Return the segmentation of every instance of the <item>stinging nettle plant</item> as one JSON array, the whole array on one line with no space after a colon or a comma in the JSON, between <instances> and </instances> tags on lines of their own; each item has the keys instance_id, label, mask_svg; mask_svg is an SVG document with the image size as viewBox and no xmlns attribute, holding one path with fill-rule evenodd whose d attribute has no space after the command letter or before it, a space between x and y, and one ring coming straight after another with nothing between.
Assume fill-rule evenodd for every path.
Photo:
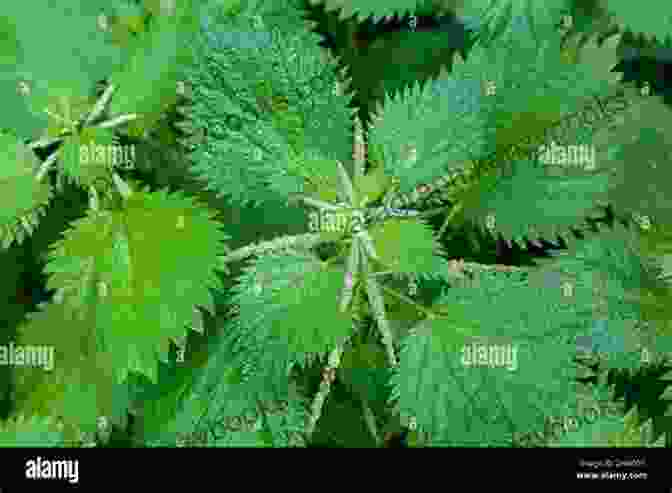
<instances>
[{"instance_id":1,"label":"stinging nettle plant","mask_svg":"<svg viewBox=\"0 0 672 493\"><path fill-rule=\"evenodd\" d=\"M662 402L671 400L672 308L669 276L672 200L667 178L672 149L665 140L672 114L660 97L623 80L616 70L624 28L665 39L671 32L672 6L651 13L614 0L580 11L571 1L482 0L446 2L331 0L324 6L352 24L413 14L422 9L450 12L476 28L474 43L466 57L456 54L431 77L383 94L368 123L361 122L352 106L354 79L321 44L303 2L297 0L115 1L72 0L34 9L30 0L8 7L1 18L7 37L1 41L2 84L0 237L6 250L38 232L50 202L73 187L88 194L88 207L48 249L44 271L54 296L16 328L16 344L56 348L54 369L13 366L12 413L0 426L1 446L90 446L109 442L112 429L126 431L137 446L287 447L322 444L341 426L364 430L344 445L383 446L390 432L406 426L415 446L526 446L519 436L544 436L549 417L575 416L619 402L606 373L661 365ZM540 441L546 446L663 446L671 431L625 407L567 434ZM451 252L444 241L468 226L523 249L549 242L566 246L526 267L467 261ZM269 224L290 210L306 211L301 232L240 244L246 226L216 207L224 201L238 208L261 207ZM589 146L595 157L590 166L545 166L539 155L552 146ZM102 159L83 159L82 149L113 149L133 145L134 167ZM39 42L35 10L67 34L47 46ZM175 190L142 182L149 172L187 176ZM363 50L341 51L363 67L378 54L376 43ZM484 348L483 356L465 366L463 352L470 347ZM515 365L492 364L490 355L515 355ZM408 43L427 43L420 30ZM605 226L605 211L616 218Z\"/></svg>"}]
</instances>

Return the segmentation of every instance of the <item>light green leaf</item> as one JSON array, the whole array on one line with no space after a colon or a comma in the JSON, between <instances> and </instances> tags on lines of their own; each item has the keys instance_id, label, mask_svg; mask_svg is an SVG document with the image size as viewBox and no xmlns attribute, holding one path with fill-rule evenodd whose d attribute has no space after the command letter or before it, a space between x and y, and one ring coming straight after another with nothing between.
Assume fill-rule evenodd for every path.
<instances>
[{"instance_id":1,"label":"light green leaf","mask_svg":"<svg viewBox=\"0 0 672 493\"><path fill-rule=\"evenodd\" d=\"M434 237L430 227L420 220L401 220L393 219L378 226L370 232L381 262L385 267L401 274L418 274L431 275L441 270L445 262L439 255L443 249Z\"/></svg>"},{"instance_id":2,"label":"light green leaf","mask_svg":"<svg viewBox=\"0 0 672 493\"><path fill-rule=\"evenodd\" d=\"M13 136L8 134L0 134L0 194L2 201L0 208L0 239L5 249L16 240L19 244L21 239L32 234L33 228L38 225L39 218L52 196L52 190L48 183L35 181L35 174L39 166L39 162L31 149Z\"/></svg>"},{"instance_id":3,"label":"light green leaf","mask_svg":"<svg viewBox=\"0 0 672 493\"><path fill-rule=\"evenodd\" d=\"M64 238L55 245L45 270L50 274L49 289L83 290L85 285L95 288L91 300L82 310L92 313L99 342L112 356L116 373L121 382L129 370L135 370L153 379L156 374L156 357L166 359L169 339L176 340L185 335L192 321L194 306L211 306L211 289L219 288L219 280L214 274L218 256L224 252L222 242L229 237L219 230L219 224L211 219L212 212L178 193L169 196L165 190L154 193L136 192L118 210L94 213L75 222ZM84 264L94 262L85 271ZM67 263L58 259L69 258Z\"/></svg>"},{"instance_id":4,"label":"light green leaf","mask_svg":"<svg viewBox=\"0 0 672 493\"><path fill-rule=\"evenodd\" d=\"M51 416L61 418L65 426L64 433L71 439L76 439L78 431L95 432L98 416L105 416L114 424L124 426L129 402L125 387L115 382L112 354L98 349L94 329L94 320L80 311L73 309L65 299L61 304L51 303L39 312L30 315L30 319L19 327L17 348L29 351L31 364L18 366L15 371L16 406L25 415Z\"/></svg>"},{"instance_id":5,"label":"light green leaf","mask_svg":"<svg viewBox=\"0 0 672 493\"><path fill-rule=\"evenodd\" d=\"M275 339L285 345L293 360L303 362L308 358L329 351L337 344L341 344L351 333L352 325L349 314L339 312L338 301L343 282L343 273L341 269L331 267L308 255L295 254L286 256L274 255L261 257L241 278L237 288L236 302L240 307L240 324L256 332L260 340L269 337Z\"/></svg>"}]
</instances>

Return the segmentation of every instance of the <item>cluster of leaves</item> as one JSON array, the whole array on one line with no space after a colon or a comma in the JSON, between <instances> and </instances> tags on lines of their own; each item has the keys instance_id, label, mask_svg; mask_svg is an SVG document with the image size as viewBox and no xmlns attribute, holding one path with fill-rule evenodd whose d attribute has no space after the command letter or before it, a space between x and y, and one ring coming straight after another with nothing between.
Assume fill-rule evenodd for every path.
<instances>
[{"instance_id":1,"label":"cluster of leaves","mask_svg":"<svg viewBox=\"0 0 672 493\"><path fill-rule=\"evenodd\" d=\"M589 340L601 371L641 369L643 349L658 363L669 364L672 347L669 275L671 196L661 185L652 199L650 184L666 184L669 156L661 143L671 115L658 96L640 93L612 70L617 64L621 33L601 39L614 22L660 36L671 31L658 15L632 11L614 0L597 12L610 22L592 22L569 1L481 0L442 3L441 8L473 20L477 36L467 58L452 52L425 78L388 73L402 86L386 86L366 133L351 108L354 83L321 46L300 0L120 1L115 3L72 0L55 4L28 0L15 5L0 19L8 34L0 44L4 111L0 137L1 235L5 248L30 236L65 180L89 194L89 208L49 248L45 273L54 296L17 327L19 344L55 348L55 369L15 367L14 412L0 430L1 444L80 444L106 423L129 430L141 446L304 446L331 425L336 407L359 422L374 444L382 445L382 431L404 422L414 431L413 443L432 446L508 446L517 432L541 429L548 415L570 414L587 398L601 401L614 390L603 378L588 386L577 381L587 370L576 358L576 339ZM344 214L348 226L339 231L304 231L234 248L240 225L211 205L220 199L239 208L284 206ZM470 225L514 243L566 240L566 249L525 269L459 261L442 246L443 233ZM151 147L151 139L169 142L188 176L183 190L157 189L108 162L82 158L82 145ZM597 167L559 172L540 166L535 150L553 129L597 100L618 97L625 104L608 122L563 127L562 145L595 145L600 159ZM661 444L632 413L563 439L562 444ZM426 1L329 0L326 9L376 20L429 8ZM516 369L465 365L460 353L471 344L515 347ZM72 34L45 48L38 40L34 11ZM611 228L590 230L606 204L621 218ZM406 37L405 45L425 49L441 37ZM578 27L558 31L569 14ZM595 320L617 344L606 344ZM171 127L165 117L170 110L180 115ZM442 220L438 235L430 223L437 214ZM41 163L34 151L51 149ZM669 383L661 399L672 400Z\"/></svg>"}]
</instances>

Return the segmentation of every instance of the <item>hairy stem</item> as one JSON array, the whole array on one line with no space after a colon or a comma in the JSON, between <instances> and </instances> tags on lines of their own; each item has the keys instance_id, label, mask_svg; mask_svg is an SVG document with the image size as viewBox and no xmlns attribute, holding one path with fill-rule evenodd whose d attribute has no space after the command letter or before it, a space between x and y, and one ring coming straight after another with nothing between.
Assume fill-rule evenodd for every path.
<instances>
[{"instance_id":1,"label":"hairy stem","mask_svg":"<svg viewBox=\"0 0 672 493\"><path fill-rule=\"evenodd\" d=\"M308 249L325 242L331 241L331 239L319 233L307 233L307 234L292 236L284 236L268 241L258 243L254 243L238 249L220 258L220 262L222 266L229 263L242 260L254 255L262 255L273 251L294 248L301 248Z\"/></svg>"},{"instance_id":2,"label":"hairy stem","mask_svg":"<svg viewBox=\"0 0 672 493\"><path fill-rule=\"evenodd\" d=\"M340 364L342 355L344 350L344 344L339 344L329 353L328 361L322 373L322 379L319 389L312 402L310 413L307 420L306 429L306 436L310 438L321 415L327 397L329 393L334 379L335 373Z\"/></svg>"},{"instance_id":3,"label":"hairy stem","mask_svg":"<svg viewBox=\"0 0 672 493\"><path fill-rule=\"evenodd\" d=\"M368 430L374 439L376 443L376 445L380 447L382 445L382 441L378 432L378 428L376 424L375 416L372 411L370 407L366 398L362 397L361 401L363 412L364 420Z\"/></svg>"},{"instance_id":4,"label":"hairy stem","mask_svg":"<svg viewBox=\"0 0 672 493\"><path fill-rule=\"evenodd\" d=\"M363 133L363 127L360 119L356 115L354 118L354 136L353 151L354 173L354 179L355 183L359 183L363 177L366 163L366 158L365 143Z\"/></svg>"},{"instance_id":5,"label":"hairy stem","mask_svg":"<svg viewBox=\"0 0 672 493\"><path fill-rule=\"evenodd\" d=\"M84 126L89 126L98 119L99 119L108 105L114 92L116 89L115 85L111 85L106 88L104 92L95 104L93 108L84 123Z\"/></svg>"},{"instance_id":6,"label":"hairy stem","mask_svg":"<svg viewBox=\"0 0 672 493\"><path fill-rule=\"evenodd\" d=\"M393 338L391 329L385 311L385 305L378 282L374 278L366 277L366 292L369 298L371 309L376 321L376 325L381 336L381 341L385 349L389 365L393 368L398 365L398 360L396 356L393 344ZM367 264L368 259L364 256L362 251L362 258L361 260L364 265L364 270L365 276L368 269Z\"/></svg>"}]
</instances>

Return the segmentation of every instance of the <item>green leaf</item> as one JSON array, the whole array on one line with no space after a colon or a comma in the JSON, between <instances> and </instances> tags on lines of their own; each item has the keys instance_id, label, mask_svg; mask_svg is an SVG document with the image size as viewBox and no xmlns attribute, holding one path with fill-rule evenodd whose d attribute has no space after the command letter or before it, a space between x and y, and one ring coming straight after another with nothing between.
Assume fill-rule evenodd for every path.
<instances>
[{"instance_id":1,"label":"green leaf","mask_svg":"<svg viewBox=\"0 0 672 493\"><path fill-rule=\"evenodd\" d=\"M358 181L356 178L354 185L358 195L357 203L364 206L382 198L383 194L392 186L392 177L386 174L383 166L376 166L360 177Z\"/></svg>"},{"instance_id":2,"label":"green leaf","mask_svg":"<svg viewBox=\"0 0 672 493\"><path fill-rule=\"evenodd\" d=\"M295 254L263 256L257 260L252 268L248 268L236 288L235 302L240 306L240 323L248 329L256 331L260 340L267 338L276 339L285 346L293 361L306 362L308 358L325 353L344 341L351 333L352 323L348 314L339 312L338 303L343 281L343 270L330 267L311 256Z\"/></svg>"},{"instance_id":3,"label":"green leaf","mask_svg":"<svg viewBox=\"0 0 672 493\"><path fill-rule=\"evenodd\" d=\"M118 87L109 106L111 115L138 114L142 116L145 128L150 128L159 118L163 110L177 99L177 83L180 79L179 64L184 61L184 40L181 32L174 26L169 25L153 29L142 38L142 43L138 42L131 58L125 67L111 76L111 83Z\"/></svg>"},{"instance_id":4,"label":"green leaf","mask_svg":"<svg viewBox=\"0 0 672 493\"><path fill-rule=\"evenodd\" d=\"M342 18L347 18L356 15L360 19L365 19L371 17L377 22L384 17L394 17L395 15L401 17L405 14L415 12L426 3L425 0L393 0L381 1L359 0L311 0L311 4L319 4L324 3L329 5L329 10L340 10Z\"/></svg>"},{"instance_id":5,"label":"green leaf","mask_svg":"<svg viewBox=\"0 0 672 493\"><path fill-rule=\"evenodd\" d=\"M290 30L274 17L261 13L256 17L240 16L208 22L194 46L196 57L186 70L194 91L193 104L189 116L194 135L183 142L190 154L192 171L220 196L229 197L235 202L244 204L286 200L304 188L308 190L314 188L316 182L333 177L336 168L325 166L336 159L346 164L351 159L352 145L349 133L352 111L348 107L351 97L337 89L342 86L334 59L327 62L312 33ZM333 192L319 190L320 194Z\"/></svg>"},{"instance_id":6,"label":"green leaf","mask_svg":"<svg viewBox=\"0 0 672 493\"><path fill-rule=\"evenodd\" d=\"M535 166L532 160L518 160L514 174L496 181L496 187L489 186L493 181L485 180L462 195L463 217L473 221L483 230L493 234L500 233L505 239L521 241L525 238L537 239L542 238L555 239L557 235L564 235L586 218L594 214L599 203L608 195L609 175L583 172L576 170L559 171L561 176L553 176L554 171L546 171Z\"/></svg>"},{"instance_id":7,"label":"green leaf","mask_svg":"<svg viewBox=\"0 0 672 493\"><path fill-rule=\"evenodd\" d=\"M42 112L37 112L32 109L30 103L31 97L21 96L20 89L20 84L31 78L18 74L11 77L6 77L0 78L0 97L3 102L3 110L1 118L1 127L9 129L18 136L25 139L38 139L48 124L48 119L46 114Z\"/></svg>"},{"instance_id":8,"label":"green leaf","mask_svg":"<svg viewBox=\"0 0 672 493\"><path fill-rule=\"evenodd\" d=\"M22 49L18 38L16 22L9 16L5 15L0 17L0 28L4 34L0 42L0 66L3 70L3 74L15 68L20 63L22 56Z\"/></svg>"},{"instance_id":9,"label":"green leaf","mask_svg":"<svg viewBox=\"0 0 672 493\"><path fill-rule=\"evenodd\" d=\"M270 188L278 192L279 196L289 197L293 194L304 194L324 201L333 203L338 201L338 188L337 165L335 160L324 158L312 150L307 150L298 154L291 152L287 164L287 172L279 176L270 184Z\"/></svg>"},{"instance_id":10,"label":"green leaf","mask_svg":"<svg viewBox=\"0 0 672 493\"><path fill-rule=\"evenodd\" d=\"M10 12L21 36L20 42L25 54L24 60L26 64L19 67L20 71L30 74L32 81L43 85L46 91L66 87L80 94L86 94L96 82L108 76L110 72L116 69L123 60L121 51L110 43L105 32L99 28L97 18L100 13L105 11L110 4L104 0L72 0L66 3L45 3L33 0L12 5ZM44 42L43 33L52 31L56 25L61 35L51 37L48 43Z\"/></svg>"},{"instance_id":11,"label":"green leaf","mask_svg":"<svg viewBox=\"0 0 672 493\"><path fill-rule=\"evenodd\" d=\"M456 53L465 51L470 44L465 33L460 31L458 23L448 27L429 30L412 30L404 29L379 35L373 42L354 56L351 61L354 85L366 109L374 110L376 103L383 103L386 94L393 95L418 83L422 84L439 76L442 70L450 70Z\"/></svg>"},{"instance_id":12,"label":"green leaf","mask_svg":"<svg viewBox=\"0 0 672 493\"><path fill-rule=\"evenodd\" d=\"M444 251L433 235L432 229L420 220L398 220L394 219L385 222L371 231L371 236L374 241L376 250L382 264L387 268L401 274L416 274L433 275L445 268L445 260L438 255Z\"/></svg>"},{"instance_id":13,"label":"green leaf","mask_svg":"<svg viewBox=\"0 0 672 493\"><path fill-rule=\"evenodd\" d=\"M2 201L0 208L0 238L3 248L7 248L13 242L21 243L22 239L31 235L52 196L51 186L45 182L38 182L35 178L35 174L39 166L39 162L31 149L13 136L8 134L0 134L0 194Z\"/></svg>"},{"instance_id":14,"label":"green leaf","mask_svg":"<svg viewBox=\"0 0 672 493\"><path fill-rule=\"evenodd\" d=\"M478 39L483 43L514 41L522 36L530 35L537 41L543 40L547 34L558 26L562 17L569 9L572 3L568 0L549 0L542 3L531 0L471 0L467 2L461 2L456 9L460 16L479 20Z\"/></svg>"},{"instance_id":15,"label":"green leaf","mask_svg":"<svg viewBox=\"0 0 672 493\"><path fill-rule=\"evenodd\" d=\"M156 357L165 359L170 338L177 339L185 335L191 322L195 306L212 306L210 289L218 289L220 280L214 275L218 256L224 252L222 242L229 236L219 231L219 224L211 219L212 212L177 193L169 196L166 191L148 193L143 191L134 193L118 210L95 213L77 221L50 253L50 262L45 269L50 275L48 288L77 292L79 296L87 290L94 289L90 299L81 309L95 317L97 333L102 345L112 356L116 373L121 382L129 370L135 370L153 379L156 374Z\"/></svg>"},{"instance_id":16,"label":"green leaf","mask_svg":"<svg viewBox=\"0 0 672 493\"><path fill-rule=\"evenodd\" d=\"M392 378L393 390L392 398L397 400L402 417L416 416L419 430L430 434L431 442L465 446L477 444L503 445L509 442L512 433L541 429L547 413L559 415L578 404L572 360L575 350L566 340L578 331L582 318L562 296L561 292L529 286L523 273L483 273L468 285L450 288L437 302L433 310L443 313L441 317L422 321L403 342L399 368Z\"/></svg>"},{"instance_id":17,"label":"green leaf","mask_svg":"<svg viewBox=\"0 0 672 493\"><path fill-rule=\"evenodd\" d=\"M648 3L647 8L641 8L641 6L625 0L609 0L606 7L609 14L613 16L614 21L622 27L630 30L635 33L642 33L648 36L653 36L662 41L672 34L672 6L667 2L660 0Z\"/></svg>"},{"instance_id":18,"label":"green leaf","mask_svg":"<svg viewBox=\"0 0 672 493\"><path fill-rule=\"evenodd\" d=\"M134 423L134 435L143 442L149 444L159 444L167 446L175 446L180 438L197 430L198 419L204 413L203 402L193 399L190 392L190 380L180 378L172 382L168 388L154 388L138 397L143 401L141 414ZM160 382L165 386L167 382Z\"/></svg>"},{"instance_id":19,"label":"green leaf","mask_svg":"<svg viewBox=\"0 0 672 493\"><path fill-rule=\"evenodd\" d=\"M453 221L472 220L484 228L492 215L496 225L490 231L502 234L505 239L519 241L525 238L554 238L558 234L563 235L595 213L598 207L608 200L612 168L603 158L603 149L594 145L593 138L604 125L617 119L616 105L628 107L628 103L613 96L619 76L608 71L617 63L616 46L620 37L613 37L599 47L594 40L584 46L580 63L568 63L559 57L560 45L558 36L553 36L538 47L523 39L520 45L500 45L472 52L468 63L455 69L457 77L463 69L481 65L482 80L490 82L493 92L485 97L482 111L488 115L486 153L474 155L484 173L475 185L457 195L463 202L463 213ZM518 60L536 60L533 66L521 61L526 69L521 69L509 58L518 52ZM545 87L543 94L530 98L532 91L529 81ZM533 73L522 80L519 69ZM600 102L588 99L591 94L600 98ZM544 214L533 213L543 208ZM530 203L538 204L531 209Z\"/></svg>"},{"instance_id":20,"label":"green leaf","mask_svg":"<svg viewBox=\"0 0 672 493\"><path fill-rule=\"evenodd\" d=\"M596 135L594 144L602 166L613 171L610 180L608 200L618 215L632 215L647 216L653 225L671 224L672 210L672 195L665 185L670 179L670 164L672 160L672 147L670 143L668 126L662 122L669 122L672 117L672 110L656 95L643 96L632 89L626 93L630 103L629 107L612 126Z\"/></svg>"},{"instance_id":21,"label":"green leaf","mask_svg":"<svg viewBox=\"0 0 672 493\"><path fill-rule=\"evenodd\" d=\"M32 364L19 366L15 369L16 408L27 415L51 416L61 418L65 426L64 433L71 439L76 439L80 431L95 432L98 416L106 416L112 423L124 426L129 402L125 386L115 383L112 353L99 350L94 330L94 320L74 309L65 301L60 304L49 304L42 310L31 315L28 321L19 327L17 348L24 349Z\"/></svg>"},{"instance_id":22,"label":"green leaf","mask_svg":"<svg viewBox=\"0 0 672 493\"><path fill-rule=\"evenodd\" d=\"M435 81L429 81L422 90L416 85L395 95L386 97L383 107L369 132L369 145L377 151L384 164L385 173L400 179L400 192L407 193L422 183L428 183L445 174L458 173L463 171L472 154L479 154L485 145L484 132L486 121L479 110L481 106L481 82L476 80L457 81L444 74Z\"/></svg>"},{"instance_id":23,"label":"green leaf","mask_svg":"<svg viewBox=\"0 0 672 493\"><path fill-rule=\"evenodd\" d=\"M655 258L647 258L651 252L646 250L639 232L633 227L623 227L617 223L610 229L602 228L599 234L590 234L584 239L571 242L568 250L554 253L551 258L537 261L541 267L536 275L539 280L553 272L563 274L548 278L544 284L547 289L562 290L562 282L568 282L575 293L570 299L575 300L577 310L590 315L595 322L601 319L605 333L601 336L610 338L617 344L608 344L597 352L604 358L607 368L636 371L647 357L641 354L645 349L651 362L672 352L672 339L668 320L670 292L667 284L659 278L659 269ZM581 302L581 290L586 290L587 297ZM591 337L602 337L595 333Z\"/></svg>"}]
</instances>

